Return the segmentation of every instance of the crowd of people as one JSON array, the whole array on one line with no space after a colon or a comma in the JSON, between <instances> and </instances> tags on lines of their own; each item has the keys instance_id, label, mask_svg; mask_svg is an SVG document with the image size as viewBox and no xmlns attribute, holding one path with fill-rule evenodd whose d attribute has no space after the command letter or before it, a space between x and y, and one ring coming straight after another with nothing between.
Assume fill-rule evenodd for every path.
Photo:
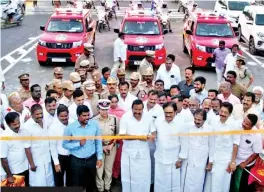
<instances>
[{"instance_id":1,"label":"crowd of people","mask_svg":"<svg viewBox=\"0 0 264 192\"><path fill-rule=\"evenodd\" d=\"M138 72L132 72L128 78L125 70L126 48L123 42L123 35L121 32L114 44L114 65L112 69L105 67L100 70L93 54L93 45L84 44L84 52L78 59L75 66L75 71L66 78L62 67L54 67L54 79L47 83L45 97L39 84L31 84L30 74L26 73L22 74L18 77L21 85L20 89L8 95L1 93L1 136L15 137L20 136L85 136L90 138L78 140L8 140L1 141L1 180L5 180L9 183L13 183L15 174L24 176L26 186L83 186L87 192L100 191L111 191L111 186L121 184L123 192L133 191L144 192L152 191L159 192L171 191L198 192L259 191L263 190L263 178L251 170L258 168L264 169L262 138L261 134L227 134L235 130L255 130L263 128L264 113L263 98L264 91L260 85L248 90L254 78L246 66L245 58L237 53L239 47L234 45L231 52L225 48L223 40L219 43L219 47L214 52L219 88L206 90L206 78L201 76L195 76L195 70L191 67L187 67L182 75L177 65L175 56L171 54L167 55L166 62L160 66L155 76L152 64L155 58L155 51L146 51L146 58L141 62ZM207 135L202 133L226 131L227 135ZM130 139L115 139L108 136L135 136ZM5 85L1 70L2 89L9 85ZM195 136L181 136L188 133L199 133ZM101 140L92 136L105 136Z\"/></svg>"}]
</instances>

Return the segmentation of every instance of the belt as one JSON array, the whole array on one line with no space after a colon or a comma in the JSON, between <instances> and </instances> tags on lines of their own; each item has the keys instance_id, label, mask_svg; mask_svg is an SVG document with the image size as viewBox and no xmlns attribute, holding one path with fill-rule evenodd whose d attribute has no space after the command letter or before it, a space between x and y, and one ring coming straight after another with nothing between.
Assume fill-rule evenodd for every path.
<instances>
[{"instance_id":1,"label":"belt","mask_svg":"<svg viewBox=\"0 0 264 192\"><path fill-rule=\"evenodd\" d=\"M114 142L114 140L109 140L111 141L107 141L103 142L103 146L107 146L113 144Z\"/></svg>"},{"instance_id":2,"label":"belt","mask_svg":"<svg viewBox=\"0 0 264 192\"><path fill-rule=\"evenodd\" d=\"M70 155L70 157L76 159L84 161L89 160L95 157L97 155L95 153L89 157L85 158L79 158L73 155Z\"/></svg>"}]
</instances>

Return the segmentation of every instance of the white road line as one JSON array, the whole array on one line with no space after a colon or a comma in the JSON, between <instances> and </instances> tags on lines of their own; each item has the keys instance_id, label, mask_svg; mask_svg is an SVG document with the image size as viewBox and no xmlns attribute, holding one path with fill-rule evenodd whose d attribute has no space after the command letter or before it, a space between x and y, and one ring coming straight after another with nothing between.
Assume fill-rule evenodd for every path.
<instances>
[{"instance_id":1,"label":"white road line","mask_svg":"<svg viewBox=\"0 0 264 192\"><path fill-rule=\"evenodd\" d=\"M8 61L10 64L3 70L3 74L7 73L8 71L22 59L30 52L34 49L37 43L34 43L35 41L39 39L40 35L36 37L29 41L25 44L4 56L0 58L0 62L2 62L4 60ZM12 56L12 55L17 52L21 54L19 58L15 59ZM24 48L32 44L33 42L34 44L34 45L30 47L26 50ZM23 50L25 51L22 51Z\"/></svg>"},{"instance_id":2,"label":"white road line","mask_svg":"<svg viewBox=\"0 0 264 192\"><path fill-rule=\"evenodd\" d=\"M263 63L256 58L256 57L252 55L243 47L241 47L242 51L245 53L253 60L262 67L264 68L264 63Z\"/></svg>"}]
</instances>

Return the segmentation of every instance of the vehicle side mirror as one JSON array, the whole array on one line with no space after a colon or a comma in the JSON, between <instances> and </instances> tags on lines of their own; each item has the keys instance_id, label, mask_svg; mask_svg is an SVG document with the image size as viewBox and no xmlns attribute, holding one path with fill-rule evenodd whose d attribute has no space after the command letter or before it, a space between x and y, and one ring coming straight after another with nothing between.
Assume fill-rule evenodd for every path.
<instances>
[{"instance_id":1,"label":"vehicle side mirror","mask_svg":"<svg viewBox=\"0 0 264 192\"><path fill-rule=\"evenodd\" d=\"M115 34L116 33L120 33L120 30L118 29L114 29Z\"/></svg>"},{"instance_id":2,"label":"vehicle side mirror","mask_svg":"<svg viewBox=\"0 0 264 192\"><path fill-rule=\"evenodd\" d=\"M87 32L89 32L93 31L93 28L92 27L88 27L87 30Z\"/></svg>"},{"instance_id":3,"label":"vehicle side mirror","mask_svg":"<svg viewBox=\"0 0 264 192\"><path fill-rule=\"evenodd\" d=\"M167 34L168 33L168 29L164 29L163 31L163 35Z\"/></svg>"},{"instance_id":4,"label":"vehicle side mirror","mask_svg":"<svg viewBox=\"0 0 264 192\"><path fill-rule=\"evenodd\" d=\"M186 30L186 34L191 35L192 35L192 31L190 30Z\"/></svg>"},{"instance_id":5,"label":"vehicle side mirror","mask_svg":"<svg viewBox=\"0 0 264 192\"><path fill-rule=\"evenodd\" d=\"M171 13L173 11L168 11L168 13Z\"/></svg>"},{"instance_id":6,"label":"vehicle side mirror","mask_svg":"<svg viewBox=\"0 0 264 192\"><path fill-rule=\"evenodd\" d=\"M253 21L247 21L246 24L251 25L253 25Z\"/></svg>"},{"instance_id":7,"label":"vehicle side mirror","mask_svg":"<svg viewBox=\"0 0 264 192\"><path fill-rule=\"evenodd\" d=\"M238 36L239 36L239 31L235 31L235 35Z\"/></svg>"},{"instance_id":8,"label":"vehicle side mirror","mask_svg":"<svg viewBox=\"0 0 264 192\"><path fill-rule=\"evenodd\" d=\"M41 25L40 28L41 31L44 31L45 30L45 26Z\"/></svg>"}]
</instances>

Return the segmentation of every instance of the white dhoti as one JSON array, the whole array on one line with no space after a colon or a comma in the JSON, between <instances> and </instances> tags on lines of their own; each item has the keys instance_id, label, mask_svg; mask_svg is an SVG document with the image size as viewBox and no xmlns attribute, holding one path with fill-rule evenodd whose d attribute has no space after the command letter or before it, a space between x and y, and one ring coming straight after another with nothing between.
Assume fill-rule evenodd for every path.
<instances>
[{"instance_id":1,"label":"white dhoti","mask_svg":"<svg viewBox=\"0 0 264 192\"><path fill-rule=\"evenodd\" d=\"M206 179L205 188L204 192L229 192L230 186L231 177L231 173L229 173L225 170L227 169L229 163L214 163L213 168L211 172L211 174L207 174Z\"/></svg>"},{"instance_id":2,"label":"white dhoti","mask_svg":"<svg viewBox=\"0 0 264 192\"><path fill-rule=\"evenodd\" d=\"M184 192L203 192L204 181L205 179L205 175L206 169L205 171L205 166L198 166L190 165L190 163L187 167L185 180L184 187Z\"/></svg>"},{"instance_id":3,"label":"white dhoti","mask_svg":"<svg viewBox=\"0 0 264 192\"><path fill-rule=\"evenodd\" d=\"M181 190L182 192L185 184L186 173L187 171L188 160L183 160L182 163L180 170L181 178L180 176L181 180Z\"/></svg>"},{"instance_id":4,"label":"white dhoti","mask_svg":"<svg viewBox=\"0 0 264 192\"><path fill-rule=\"evenodd\" d=\"M151 177L151 161L149 155L145 155L144 158L132 158L124 151L122 151L121 164L121 172L122 188L122 192L148 192L150 191Z\"/></svg>"},{"instance_id":5,"label":"white dhoti","mask_svg":"<svg viewBox=\"0 0 264 192\"><path fill-rule=\"evenodd\" d=\"M176 170L175 163L169 164L164 164L156 161L155 164L155 172L154 191L157 192L180 192L181 190L181 180L180 182L181 173L180 168Z\"/></svg>"},{"instance_id":6,"label":"white dhoti","mask_svg":"<svg viewBox=\"0 0 264 192\"><path fill-rule=\"evenodd\" d=\"M29 169L29 185L32 187L42 187L42 186L46 187L46 186L50 187L54 186L54 180L52 167L51 163L49 163L42 165L38 165L36 171L34 172Z\"/></svg>"},{"instance_id":7,"label":"white dhoti","mask_svg":"<svg viewBox=\"0 0 264 192\"><path fill-rule=\"evenodd\" d=\"M149 144L150 153L151 163L151 184L155 183L154 182L155 168L155 160L154 155L156 148L155 142L148 142Z\"/></svg>"}]
</instances>

